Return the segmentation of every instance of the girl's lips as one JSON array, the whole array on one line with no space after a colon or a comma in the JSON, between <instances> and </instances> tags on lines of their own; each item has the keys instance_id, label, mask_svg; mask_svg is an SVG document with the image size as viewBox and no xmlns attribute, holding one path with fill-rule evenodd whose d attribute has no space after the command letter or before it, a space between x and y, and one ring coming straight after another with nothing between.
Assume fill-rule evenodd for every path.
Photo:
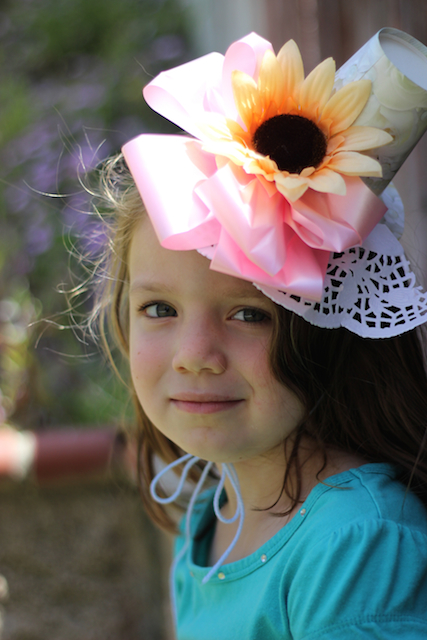
<instances>
[{"instance_id":1,"label":"girl's lips","mask_svg":"<svg viewBox=\"0 0 427 640\"><path fill-rule=\"evenodd\" d=\"M227 399L223 397L207 395L203 396L196 396L184 394L171 398L171 402L178 410L190 413L208 414L213 413L230 410L243 402L243 399Z\"/></svg>"}]
</instances>

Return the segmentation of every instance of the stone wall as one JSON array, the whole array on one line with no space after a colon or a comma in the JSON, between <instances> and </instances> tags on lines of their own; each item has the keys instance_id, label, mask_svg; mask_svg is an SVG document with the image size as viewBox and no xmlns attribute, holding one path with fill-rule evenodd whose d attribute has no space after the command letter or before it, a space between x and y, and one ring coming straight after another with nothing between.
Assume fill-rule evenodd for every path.
<instances>
[{"instance_id":1,"label":"stone wall","mask_svg":"<svg viewBox=\"0 0 427 640\"><path fill-rule=\"evenodd\" d=\"M0 484L0 571L7 583L0 582L0 600L3 595L1 640L167 640L171 637L169 609L167 598L167 572L170 551L167 537L157 532L145 514L137 491L129 482L110 479L69 483L60 482L42 487L28 481L17 483L3 480Z\"/></svg>"}]
</instances>

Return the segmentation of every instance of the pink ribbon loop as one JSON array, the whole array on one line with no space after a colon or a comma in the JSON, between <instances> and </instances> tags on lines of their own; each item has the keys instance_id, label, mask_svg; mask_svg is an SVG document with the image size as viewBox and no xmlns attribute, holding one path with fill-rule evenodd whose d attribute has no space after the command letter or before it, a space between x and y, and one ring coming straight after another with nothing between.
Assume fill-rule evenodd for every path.
<instances>
[{"instance_id":1,"label":"pink ribbon loop","mask_svg":"<svg viewBox=\"0 0 427 640\"><path fill-rule=\"evenodd\" d=\"M360 179L346 176L345 180L347 192L345 196L326 193L320 193L309 190L297 201L291 205L286 221L305 243L314 248L330 251L339 252L356 245L360 245L382 218L386 211L386 206Z\"/></svg>"},{"instance_id":2,"label":"pink ribbon loop","mask_svg":"<svg viewBox=\"0 0 427 640\"><path fill-rule=\"evenodd\" d=\"M123 152L147 211L160 242L166 248L177 250L189 250L201 248L219 242L220 224L196 194L195 187L216 171L216 162L213 156L202 151L199 143L191 138L171 135L141 135L123 146ZM174 170L170 171L158 169L167 163Z\"/></svg>"},{"instance_id":3,"label":"pink ribbon loop","mask_svg":"<svg viewBox=\"0 0 427 640\"><path fill-rule=\"evenodd\" d=\"M213 155L203 151L200 142L183 136L142 135L123 146L123 152L162 246L176 250L189 250L215 246L211 268L258 284L275 287L316 301L321 299L323 287L330 251L340 252L363 241L385 213L385 205L357 178L346 178L347 196L339 196L309 191L295 203L290 203L262 179L245 173L243 169L229 163L219 168ZM166 164L174 170L162 169Z\"/></svg>"}]
</instances>

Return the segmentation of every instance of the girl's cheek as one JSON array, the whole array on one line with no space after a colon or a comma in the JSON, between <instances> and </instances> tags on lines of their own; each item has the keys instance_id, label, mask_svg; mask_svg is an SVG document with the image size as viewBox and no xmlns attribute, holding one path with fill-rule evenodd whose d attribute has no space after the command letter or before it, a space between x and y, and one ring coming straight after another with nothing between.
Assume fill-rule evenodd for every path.
<instances>
[{"instance_id":1,"label":"girl's cheek","mask_svg":"<svg viewBox=\"0 0 427 640\"><path fill-rule=\"evenodd\" d=\"M130 341L130 362L132 379L135 381L148 381L155 378L159 373L167 364L167 357L165 353L164 345L156 341L144 339Z\"/></svg>"}]
</instances>

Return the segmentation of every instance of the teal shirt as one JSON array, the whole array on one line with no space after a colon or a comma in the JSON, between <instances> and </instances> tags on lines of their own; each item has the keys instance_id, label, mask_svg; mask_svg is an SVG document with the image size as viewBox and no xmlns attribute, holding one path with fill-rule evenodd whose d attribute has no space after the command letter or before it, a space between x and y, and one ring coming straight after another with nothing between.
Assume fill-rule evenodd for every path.
<instances>
[{"instance_id":1,"label":"teal shirt","mask_svg":"<svg viewBox=\"0 0 427 640\"><path fill-rule=\"evenodd\" d=\"M174 579L179 640L368 640L427 640L427 513L417 498L396 480L394 467L386 464L368 464L327 479L328 485L318 484L290 522L252 555L224 566L204 586L200 583L209 570L205 565L214 523L211 492L204 494L193 514L192 529L195 533L187 554L177 565ZM177 552L183 545L182 537L177 540Z\"/></svg>"}]
</instances>

